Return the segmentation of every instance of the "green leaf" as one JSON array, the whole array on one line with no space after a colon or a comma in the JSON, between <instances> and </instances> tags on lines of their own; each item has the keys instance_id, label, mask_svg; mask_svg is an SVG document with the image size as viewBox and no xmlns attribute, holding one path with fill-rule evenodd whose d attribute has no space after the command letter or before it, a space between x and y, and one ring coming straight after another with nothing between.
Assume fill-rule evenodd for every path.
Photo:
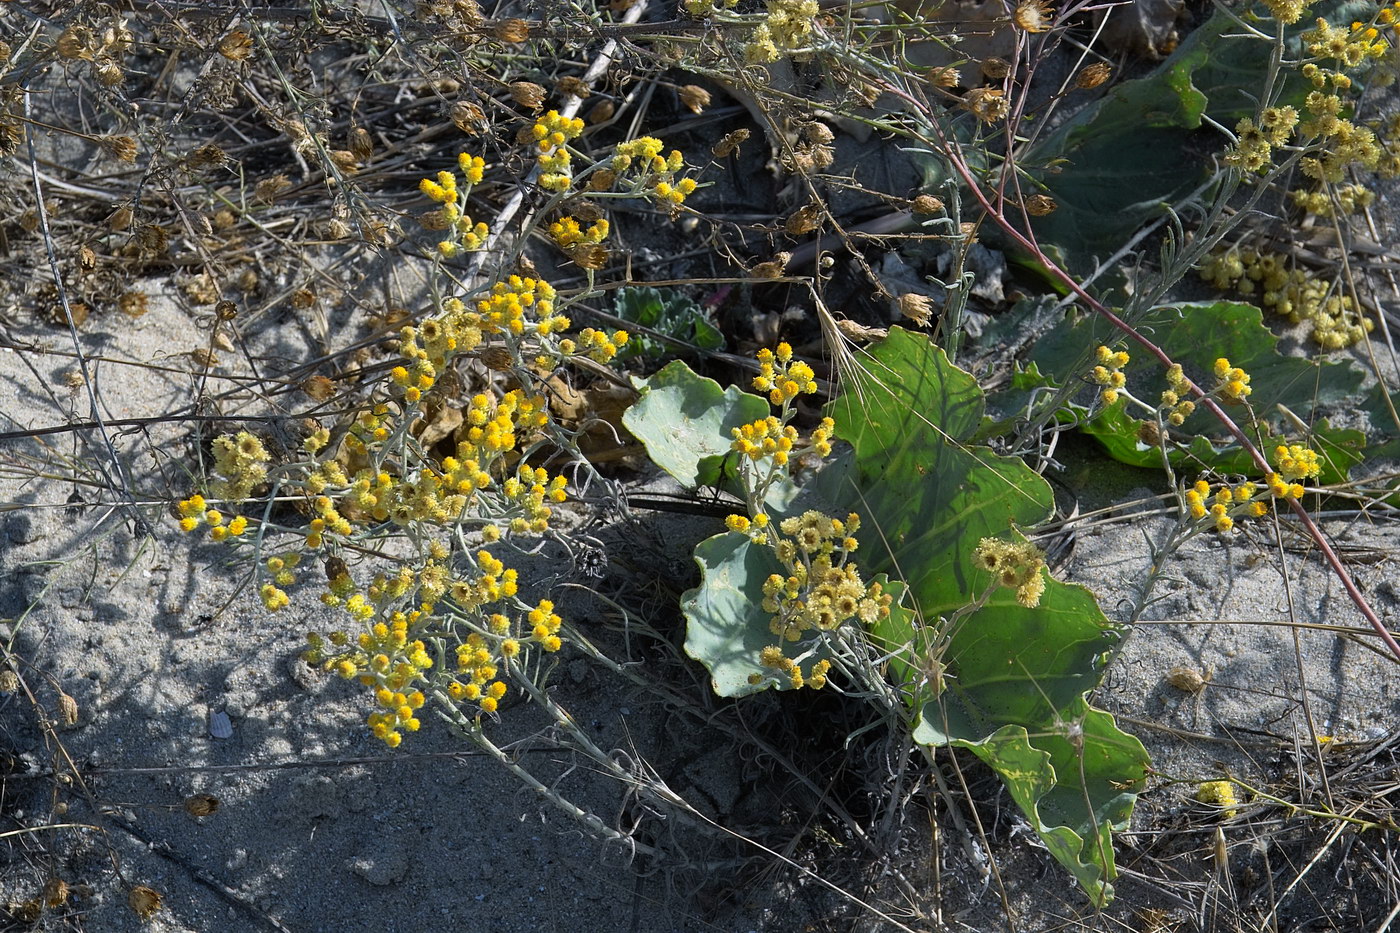
<instances>
[{"instance_id":1,"label":"green leaf","mask_svg":"<svg viewBox=\"0 0 1400 933\"><path fill-rule=\"evenodd\" d=\"M642 397L623 414L623 424L645 447L651 460L689 489L720 482L722 461L730 452L732 429L765 417L771 412L768 401L732 386L722 390L716 381L695 374L684 362L676 360L646 380L633 377Z\"/></svg>"},{"instance_id":2,"label":"green leaf","mask_svg":"<svg viewBox=\"0 0 1400 933\"><path fill-rule=\"evenodd\" d=\"M631 323L640 325L656 333L704 350L721 350L725 343L723 335L711 321L708 310L680 291L649 286L635 286L618 290L615 306L617 316ZM635 334L619 354L619 360L636 356L660 357L672 352L672 346L650 334L640 332Z\"/></svg>"},{"instance_id":3,"label":"green leaf","mask_svg":"<svg viewBox=\"0 0 1400 933\"><path fill-rule=\"evenodd\" d=\"M1237 22L1219 10L1191 33L1162 65L1146 77L1124 82L1050 132L1023 161L1028 165L1059 165L1042 176L1043 185L1060 207L1052 214L1031 221L1040 243L1058 245L1069 270L1082 275L1120 248L1138 228L1181 200L1205 180L1211 168L1207 153L1224 147L1222 135L1202 128L1204 114L1231 128L1240 118L1253 114L1272 49L1271 43L1239 37ZM1303 82L1295 75L1281 103L1300 104Z\"/></svg>"},{"instance_id":4,"label":"green leaf","mask_svg":"<svg viewBox=\"0 0 1400 933\"><path fill-rule=\"evenodd\" d=\"M1107 831L1126 822L1147 764L1145 749L1083 698L1101 679L1108 652L1123 632L1108 622L1087 590L1050 579L1038 609L1021 607L1005 589L956 623L944 658L946 690L939 696L921 682L928 661L907 655L890 665L914 706L917 742L967 746L998 770L1052 853L1071 870L1096 903L1107 902L1115 870ZM911 608L923 622L923 629L878 626L875 635L891 650L914 644L921 631L977 602L993 581L972 563L972 552L982 537L1005 537L1048 518L1053 500L1047 483L1022 462L967 443L981 424L984 397L972 376L956 368L927 339L897 328L858 357L863 371L854 375L830 410L841 436L853 445L853 456L835 463L812 483L814 493L863 516L860 556L865 567L902 577L908 583Z\"/></svg>"}]
</instances>

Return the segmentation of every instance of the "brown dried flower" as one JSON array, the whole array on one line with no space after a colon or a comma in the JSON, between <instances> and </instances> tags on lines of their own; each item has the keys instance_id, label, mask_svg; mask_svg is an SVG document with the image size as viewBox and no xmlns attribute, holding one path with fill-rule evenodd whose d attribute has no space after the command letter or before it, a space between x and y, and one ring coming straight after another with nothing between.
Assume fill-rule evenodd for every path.
<instances>
[{"instance_id":1,"label":"brown dried flower","mask_svg":"<svg viewBox=\"0 0 1400 933\"><path fill-rule=\"evenodd\" d=\"M1005 78L1011 71L1011 64L1002 58L992 57L981 62L980 71L986 78L998 81Z\"/></svg>"},{"instance_id":2,"label":"brown dried flower","mask_svg":"<svg viewBox=\"0 0 1400 933\"><path fill-rule=\"evenodd\" d=\"M1028 214L1032 216L1045 216L1055 211L1058 206L1055 200L1047 195L1035 194L1026 199L1025 206Z\"/></svg>"},{"instance_id":3,"label":"brown dried flower","mask_svg":"<svg viewBox=\"0 0 1400 933\"><path fill-rule=\"evenodd\" d=\"M587 123L595 126L606 122L612 118L616 109L614 102L604 98L594 105L590 110L586 118Z\"/></svg>"},{"instance_id":4,"label":"brown dried flower","mask_svg":"<svg viewBox=\"0 0 1400 933\"><path fill-rule=\"evenodd\" d=\"M62 879L54 877L50 879L45 885L42 896L45 904L51 908L60 908L67 902L70 892L69 885Z\"/></svg>"},{"instance_id":5,"label":"brown dried flower","mask_svg":"<svg viewBox=\"0 0 1400 933\"><path fill-rule=\"evenodd\" d=\"M185 811L193 817L205 817L213 814L220 808L220 802L218 798L210 794L198 793L185 798L182 804Z\"/></svg>"},{"instance_id":6,"label":"brown dried flower","mask_svg":"<svg viewBox=\"0 0 1400 933\"><path fill-rule=\"evenodd\" d=\"M931 215L943 213L945 208L941 199L927 194L921 194L913 199L910 206L913 213L919 215Z\"/></svg>"},{"instance_id":7,"label":"brown dried flower","mask_svg":"<svg viewBox=\"0 0 1400 933\"><path fill-rule=\"evenodd\" d=\"M215 306L215 313L217 320L225 322L230 321L235 319L238 313L237 305L233 302L228 300L219 300ZM241 280L237 285L241 290L246 291L252 290L249 288L244 288ZM246 273L252 270L245 270Z\"/></svg>"},{"instance_id":8,"label":"brown dried flower","mask_svg":"<svg viewBox=\"0 0 1400 933\"><path fill-rule=\"evenodd\" d=\"M935 308L933 300L927 296L915 293L908 293L899 297L898 302L900 313L918 327L927 327Z\"/></svg>"},{"instance_id":9,"label":"brown dried flower","mask_svg":"<svg viewBox=\"0 0 1400 933\"><path fill-rule=\"evenodd\" d=\"M962 85L962 80L959 70L953 66L932 67L927 74L927 79L932 86L940 88L950 88Z\"/></svg>"},{"instance_id":10,"label":"brown dried flower","mask_svg":"<svg viewBox=\"0 0 1400 933\"><path fill-rule=\"evenodd\" d=\"M324 402L334 396L336 391L334 381L323 375L317 374L309 377L302 382L300 386L301 391L309 397L318 402Z\"/></svg>"},{"instance_id":11,"label":"brown dried flower","mask_svg":"<svg viewBox=\"0 0 1400 933\"><path fill-rule=\"evenodd\" d=\"M546 95L545 89L541 86L532 82L518 81L509 85L509 92L512 100L517 104L533 111L538 111L541 107Z\"/></svg>"},{"instance_id":12,"label":"brown dried flower","mask_svg":"<svg viewBox=\"0 0 1400 933\"><path fill-rule=\"evenodd\" d=\"M372 136L364 127L356 126L350 131L347 148L359 161L367 161L374 152L374 144Z\"/></svg>"},{"instance_id":13,"label":"brown dried flower","mask_svg":"<svg viewBox=\"0 0 1400 933\"><path fill-rule=\"evenodd\" d=\"M567 76L559 79L556 85L556 91L562 97L572 96L583 100L591 96L592 91L588 84L576 76Z\"/></svg>"},{"instance_id":14,"label":"brown dried flower","mask_svg":"<svg viewBox=\"0 0 1400 933\"><path fill-rule=\"evenodd\" d=\"M292 187L291 181L283 174L280 174L264 179L256 183L254 190L255 196L258 200L266 204L270 204L282 193Z\"/></svg>"},{"instance_id":15,"label":"brown dried flower","mask_svg":"<svg viewBox=\"0 0 1400 933\"><path fill-rule=\"evenodd\" d=\"M518 18L511 18L497 22L492 28L492 33L496 38L509 43L522 43L528 40L530 34L529 25L525 20Z\"/></svg>"},{"instance_id":16,"label":"brown dried flower","mask_svg":"<svg viewBox=\"0 0 1400 933\"><path fill-rule=\"evenodd\" d=\"M108 58L103 58L93 64L93 72L99 83L106 87L114 87L122 82L125 76L123 70L115 60Z\"/></svg>"},{"instance_id":17,"label":"brown dried flower","mask_svg":"<svg viewBox=\"0 0 1400 933\"><path fill-rule=\"evenodd\" d=\"M704 88L693 84L689 84L679 88L679 96L681 103L694 113L698 114L711 104L711 94Z\"/></svg>"},{"instance_id":18,"label":"brown dried flower","mask_svg":"<svg viewBox=\"0 0 1400 933\"><path fill-rule=\"evenodd\" d=\"M1110 77L1112 73L1112 67L1104 62L1098 62L1085 66L1076 76L1075 85L1081 89L1092 89L1105 83Z\"/></svg>"},{"instance_id":19,"label":"brown dried flower","mask_svg":"<svg viewBox=\"0 0 1400 933\"><path fill-rule=\"evenodd\" d=\"M74 24L66 28L60 35L55 46L55 50L61 58L72 60L80 59L91 60L95 44L95 39L90 29L82 24Z\"/></svg>"},{"instance_id":20,"label":"brown dried flower","mask_svg":"<svg viewBox=\"0 0 1400 933\"><path fill-rule=\"evenodd\" d=\"M119 311L130 318L139 318L149 312L149 300L147 295L140 291L127 291L120 295L117 302Z\"/></svg>"},{"instance_id":21,"label":"brown dried flower","mask_svg":"<svg viewBox=\"0 0 1400 933\"><path fill-rule=\"evenodd\" d=\"M1005 119L1009 112L1009 104L1002 89L985 87L970 89L963 98L962 107L973 114L982 122L993 123Z\"/></svg>"},{"instance_id":22,"label":"brown dried flower","mask_svg":"<svg viewBox=\"0 0 1400 933\"><path fill-rule=\"evenodd\" d=\"M470 135L478 135L486 120L484 112L475 104L465 100L459 100L452 105L450 112L450 119L461 131Z\"/></svg>"},{"instance_id":23,"label":"brown dried flower","mask_svg":"<svg viewBox=\"0 0 1400 933\"><path fill-rule=\"evenodd\" d=\"M750 137L750 131L744 127L728 133L712 149L713 156L717 159L723 159L738 151L740 146Z\"/></svg>"},{"instance_id":24,"label":"brown dried flower","mask_svg":"<svg viewBox=\"0 0 1400 933\"><path fill-rule=\"evenodd\" d=\"M128 906L143 920L149 920L160 910L162 903L162 895L154 889L144 885L139 885L132 889L128 897Z\"/></svg>"},{"instance_id":25,"label":"brown dried flower","mask_svg":"<svg viewBox=\"0 0 1400 933\"><path fill-rule=\"evenodd\" d=\"M1029 33L1040 33L1051 29L1054 11L1050 4L1044 0L1022 0L1016 8L1013 14L1013 22L1020 28Z\"/></svg>"},{"instance_id":26,"label":"brown dried flower","mask_svg":"<svg viewBox=\"0 0 1400 933\"><path fill-rule=\"evenodd\" d=\"M135 162L138 149L136 140L129 136L105 136L100 139L99 143L103 149L122 161L130 163Z\"/></svg>"},{"instance_id":27,"label":"brown dried flower","mask_svg":"<svg viewBox=\"0 0 1400 933\"><path fill-rule=\"evenodd\" d=\"M484 366L492 371L505 372L510 370L513 362L513 356L505 347L495 346L488 346L478 351L478 357Z\"/></svg>"},{"instance_id":28,"label":"brown dried flower","mask_svg":"<svg viewBox=\"0 0 1400 933\"><path fill-rule=\"evenodd\" d=\"M79 708L75 698L59 690L58 700L60 720L64 725L70 727L77 724L79 717Z\"/></svg>"},{"instance_id":29,"label":"brown dried flower","mask_svg":"<svg viewBox=\"0 0 1400 933\"><path fill-rule=\"evenodd\" d=\"M252 52L253 42L250 36L241 29L234 29L220 40L216 47L219 54L230 61L243 61L249 58Z\"/></svg>"},{"instance_id":30,"label":"brown dried flower","mask_svg":"<svg viewBox=\"0 0 1400 933\"><path fill-rule=\"evenodd\" d=\"M814 231L820 227L823 215L823 210L819 205L810 204L803 207L788 217L785 223L785 230L789 235L800 236Z\"/></svg>"},{"instance_id":31,"label":"brown dried flower","mask_svg":"<svg viewBox=\"0 0 1400 933\"><path fill-rule=\"evenodd\" d=\"M191 153L187 160L189 167L193 169L201 169L222 165L227 157L225 152L216 144L211 142L200 146Z\"/></svg>"},{"instance_id":32,"label":"brown dried flower","mask_svg":"<svg viewBox=\"0 0 1400 933\"><path fill-rule=\"evenodd\" d=\"M771 260L757 264L750 272L753 277L759 279L775 279L782 276L791 257L790 253L780 252Z\"/></svg>"},{"instance_id":33,"label":"brown dried flower","mask_svg":"<svg viewBox=\"0 0 1400 933\"><path fill-rule=\"evenodd\" d=\"M596 271L603 269L607 265L609 258L609 251L604 247L597 244L580 244L570 252L570 256L577 265L585 270Z\"/></svg>"}]
</instances>

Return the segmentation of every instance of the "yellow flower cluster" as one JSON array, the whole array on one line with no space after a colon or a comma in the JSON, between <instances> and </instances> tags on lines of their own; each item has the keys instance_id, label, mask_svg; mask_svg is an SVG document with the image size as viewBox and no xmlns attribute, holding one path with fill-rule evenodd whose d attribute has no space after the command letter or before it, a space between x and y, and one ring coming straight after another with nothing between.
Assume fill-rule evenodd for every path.
<instances>
[{"instance_id":1,"label":"yellow flower cluster","mask_svg":"<svg viewBox=\"0 0 1400 933\"><path fill-rule=\"evenodd\" d=\"M760 662L762 666L776 670L786 677L788 685L793 689L800 689L805 686L814 689L823 689L832 663L827 658L815 662L805 676L798 662L786 656L780 646L767 646L760 653ZM762 683L763 675L750 675L749 680L752 684Z\"/></svg>"},{"instance_id":2,"label":"yellow flower cluster","mask_svg":"<svg viewBox=\"0 0 1400 933\"><path fill-rule=\"evenodd\" d=\"M745 48L745 59L752 63L772 63L784 54L799 50L805 46L820 12L818 0L768 0L765 18L756 28Z\"/></svg>"},{"instance_id":3,"label":"yellow flower cluster","mask_svg":"<svg viewBox=\"0 0 1400 933\"><path fill-rule=\"evenodd\" d=\"M415 712L424 705L425 697L413 684L425 680L434 663L423 640L411 638L411 629L422 622L423 613L416 611L409 613L395 611L388 614L388 620L374 623L354 641L343 631L332 632L328 639L314 632L307 636L308 649L302 656L309 663L333 671L344 679L356 679L364 686L372 688L378 710L367 717L367 725L374 736L392 748L402 743L402 732L417 732L421 724ZM356 617L366 621L374 616L374 609L365 605L362 595L356 601ZM347 578L340 585L352 587Z\"/></svg>"},{"instance_id":4,"label":"yellow flower cluster","mask_svg":"<svg viewBox=\"0 0 1400 933\"><path fill-rule=\"evenodd\" d=\"M1233 782L1227 781L1212 781L1199 784L1195 796L1196 801L1221 807L1223 817L1232 818L1237 814L1240 803L1237 786Z\"/></svg>"},{"instance_id":5,"label":"yellow flower cluster","mask_svg":"<svg viewBox=\"0 0 1400 933\"><path fill-rule=\"evenodd\" d=\"M1357 124L1339 115L1347 104L1338 93L1327 94L1315 89L1306 98L1304 104L1311 117L1300 126L1300 133L1326 142L1327 148L1320 156L1306 156L1299 162L1299 169L1304 176L1322 182L1339 185L1345 180L1347 169L1353 166L1372 171L1380 166L1383 150L1372 129Z\"/></svg>"},{"instance_id":6,"label":"yellow flower cluster","mask_svg":"<svg viewBox=\"0 0 1400 933\"><path fill-rule=\"evenodd\" d=\"M683 204L686 198L699 187L693 178L683 178L678 180L674 177L685 169L684 157L679 150L673 150L663 158L662 152L664 145L661 140L648 136L618 144L607 177L609 184L618 176L630 171L636 171L650 188L650 192L660 203L675 206Z\"/></svg>"},{"instance_id":7,"label":"yellow flower cluster","mask_svg":"<svg viewBox=\"0 0 1400 933\"><path fill-rule=\"evenodd\" d=\"M1295 24L1302 16L1311 4L1312 0L1263 0L1264 4L1274 19L1285 25Z\"/></svg>"},{"instance_id":8,"label":"yellow flower cluster","mask_svg":"<svg viewBox=\"0 0 1400 933\"><path fill-rule=\"evenodd\" d=\"M610 224L605 218L601 218L591 224L586 230L582 229L578 221L573 216L566 216L550 225L549 230L550 235L557 245L566 250L581 244L600 244L610 233Z\"/></svg>"},{"instance_id":9,"label":"yellow flower cluster","mask_svg":"<svg viewBox=\"0 0 1400 933\"><path fill-rule=\"evenodd\" d=\"M537 160L540 172L537 183L548 191L566 192L572 184L571 156L566 144L580 135L584 128L584 121L578 118L564 117L556 110L551 110L538 118L530 130L538 150Z\"/></svg>"},{"instance_id":10,"label":"yellow flower cluster","mask_svg":"<svg viewBox=\"0 0 1400 933\"><path fill-rule=\"evenodd\" d=\"M1337 293L1325 283L1309 277L1301 268L1291 265L1284 254L1245 249L1225 251L1212 256L1203 266L1200 273L1204 280L1222 290L1234 290L1246 296L1258 295L1259 304L1293 323L1310 323L1312 340L1326 350L1343 349L1359 342L1374 328L1374 322L1358 313L1351 296Z\"/></svg>"},{"instance_id":11,"label":"yellow flower cluster","mask_svg":"<svg viewBox=\"0 0 1400 933\"><path fill-rule=\"evenodd\" d=\"M719 9L727 10L732 9L738 5L738 0L722 0L718 4L713 0L683 0L683 7L689 15L698 18L710 16Z\"/></svg>"},{"instance_id":12,"label":"yellow flower cluster","mask_svg":"<svg viewBox=\"0 0 1400 933\"><path fill-rule=\"evenodd\" d=\"M1180 364L1173 364L1167 371L1167 380L1169 388L1161 394L1161 405L1167 412L1167 422L1173 426L1179 426L1195 411L1195 403L1189 397L1192 387L1186 378Z\"/></svg>"},{"instance_id":13,"label":"yellow flower cluster","mask_svg":"<svg viewBox=\"0 0 1400 933\"><path fill-rule=\"evenodd\" d=\"M472 185L481 182L486 164L481 157L460 153L458 157L458 166L467 184L466 190L459 190L456 176L450 171L439 171L434 179L421 179L418 190L430 199L443 206L435 215L432 229L448 229L455 234L455 239L444 239L438 243L439 254L445 258L451 258L463 250L470 251L479 249L489 236L489 228L484 222L475 222L465 211L466 199Z\"/></svg>"},{"instance_id":14,"label":"yellow flower cluster","mask_svg":"<svg viewBox=\"0 0 1400 933\"><path fill-rule=\"evenodd\" d=\"M1322 18L1315 20L1316 28L1301 33L1308 53L1311 57L1332 59L1349 68L1356 68L1367 60L1383 58L1390 50L1389 45L1381 36L1378 28L1359 22L1353 22L1349 29L1332 25Z\"/></svg>"},{"instance_id":15,"label":"yellow flower cluster","mask_svg":"<svg viewBox=\"0 0 1400 933\"><path fill-rule=\"evenodd\" d=\"M581 353L598 362L605 363L613 359L616 355L627 343L630 338L626 331L618 330L611 333L586 327L579 333L577 341L568 338L560 342L560 352L566 356Z\"/></svg>"},{"instance_id":16,"label":"yellow flower cluster","mask_svg":"<svg viewBox=\"0 0 1400 933\"><path fill-rule=\"evenodd\" d=\"M516 447L519 435L531 433L548 424L548 401L542 396L529 396L521 389L509 391L494 403L485 393L474 396L464 414L468 428L457 449L458 460L484 463L499 455L507 453Z\"/></svg>"},{"instance_id":17,"label":"yellow flower cluster","mask_svg":"<svg viewBox=\"0 0 1400 933\"><path fill-rule=\"evenodd\" d=\"M811 438L812 448L818 456L824 458L830 455L832 450L831 439L835 429L835 421L829 417L824 417L817 427L813 429Z\"/></svg>"},{"instance_id":18,"label":"yellow flower cluster","mask_svg":"<svg viewBox=\"0 0 1400 933\"><path fill-rule=\"evenodd\" d=\"M855 534L860 528L860 517L853 512L843 521L810 509L801 516L784 519L778 526L781 533L773 542L773 551L789 574L772 574L763 584L763 610L772 614L770 632L784 641L795 642L808 630L831 631L853 619L869 624L888 615L891 598L878 583L865 584L857 566L848 559L858 546Z\"/></svg>"},{"instance_id":19,"label":"yellow flower cluster","mask_svg":"<svg viewBox=\"0 0 1400 933\"><path fill-rule=\"evenodd\" d=\"M1210 519L1217 531L1224 533L1234 529L1235 520L1241 517L1260 517L1267 513L1267 506L1254 498L1260 489L1256 484L1247 482L1233 487L1228 484L1221 484L1212 492L1211 483L1200 479L1184 495L1187 512L1192 520Z\"/></svg>"},{"instance_id":20,"label":"yellow flower cluster","mask_svg":"<svg viewBox=\"0 0 1400 933\"><path fill-rule=\"evenodd\" d=\"M223 435L216 438L212 444L215 471L224 479L211 485L214 490L221 498L237 501L247 499L254 488L263 482L267 473L265 465L270 458L260 439L249 432L243 431L235 435Z\"/></svg>"},{"instance_id":21,"label":"yellow flower cluster","mask_svg":"<svg viewBox=\"0 0 1400 933\"><path fill-rule=\"evenodd\" d=\"M1316 452L1304 446L1298 445L1279 445L1275 450L1275 462L1279 473L1284 480L1291 482L1299 479L1316 478L1321 474L1321 463Z\"/></svg>"},{"instance_id":22,"label":"yellow flower cluster","mask_svg":"<svg viewBox=\"0 0 1400 933\"><path fill-rule=\"evenodd\" d=\"M755 462L771 457L778 466L786 465L798 437L796 427L784 426L776 416L769 416L730 430L732 435L731 450Z\"/></svg>"},{"instance_id":23,"label":"yellow flower cluster","mask_svg":"<svg viewBox=\"0 0 1400 933\"><path fill-rule=\"evenodd\" d=\"M1285 145L1298 124L1299 116L1294 107L1269 107L1261 114L1257 126L1253 118L1243 118L1236 125L1236 142L1226 154L1224 162L1248 172L1263 172L1271 165L1273 149Z\"/></svg>"},{"instance_id":24,"label":"yellow flower cluster","mask_svg":"<svg viewBox=\"0 0 1400 933\"><path fill-rule=\"evenodd\" d=\"M507 499L520 510L522 514L512 518L508 527L513 534L542 534L547 531L552 511L544 502L563 503L566 499L566 478L561 475L551 478L544 467L533 468L522 463L517 476L506 480L502 485L502 490Z\"/></svg>"},{"instance_id":25,"label":"yellow flower cluster","mask_svg":"<svg viewBox=\"0 0 1400 933\"><path fill-rule=\"evenodd\" d=\"M758 351L757 358L760 365L759 375L754 378L752 384L756 391L767 393L770 401L775 406L781 406L802 394L811 394L817 391L814 372L809 365L801 361L794 362L791 347L785 342L779 344L775 351L765 348Z\"/></svg>"},{"instance_id":26,"label":"yellow flower cluster","mask_svg":"<svg viewBox=\"0 0 1400 933\"><path fill-rule=\"evenodd\" d=\"M1289 192L1289 199L1296 206L1308 213L1329 218L1342 214L1360 213L1374 202L1374 193L1364 185L1357 183L1343 185L1329 190L1316 190L1310 191L1299 189Z\"/></svg>"},{"instance_id":27,"label":"yellow flower cluster","mask_svg":"<svg viewBox=\"0 0 1400 933\"><path fill-rule=\"evenodd\" d=\"M1120 371L1129 362L1130 356L1124 351L1112 351L1109 347L1101 345L1097 348L1096 355L1097 363L1092 372L1092 377L1095 384L1103 387L1099 397L1105 405L1111 405L1118 401L1119 391L1126 385L1126 375Z\"/></svg>"},{"instance_id":28,"label":"yellow flower cluster","mask_svg":"<svg viewBox=\"0 0 1400 933\"><path fill-rule=\"evenodd\" d=\"M248 520L242 516L235 516L225 523L225 517L221 512L208 506L203 496L196 494L185 500L180 501L176 507L179 527L185 532L194 531L201 523L207 523L211 529L211 541L223 541L230 537L241 537L248 528Z\"/></svg>"},{"instance_id":29,"label":"yellow flower cluster","mask_svg":"<svg viewBox=\"0 0 1400 933\"><path fill-rule=\"evenodd\" d=\"M1243 402L1252 392L1250 385L1250 376L1242 369L1232 366L1228 358L1221 357L1216 360L1213 367L1213 371L1218 381L1215 389L1224 399L1236 402Z\"/></svg>"},{"instance_id":30,"label":"yellow flower cluster","mask_svg":"<svg viewBox=\"0 0 1400 933\"><path fill-rule=\"evenodd\" d=\"M1045 580L1042 571L1045 566L1044 553L1031 542L1015 542L992 538L983 538L974 550L973 562L976 567L994 575L1000 587L1015 588L1017 601L1026 608L1037 608L1045 587Z\"/></svg>"}]
</instances>

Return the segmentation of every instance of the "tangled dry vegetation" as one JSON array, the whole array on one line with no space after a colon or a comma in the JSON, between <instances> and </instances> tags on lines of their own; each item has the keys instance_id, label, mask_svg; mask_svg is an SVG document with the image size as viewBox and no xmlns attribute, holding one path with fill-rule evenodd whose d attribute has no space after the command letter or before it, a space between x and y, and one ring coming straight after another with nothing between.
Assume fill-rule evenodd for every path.
<instances>
[{"instance_id":1,"label":"tangled dry vegetation","mask_svg":"<svg viewBox=\"0 0 1400 933\"><path fill-rule=\"evenodd\" d=\"M309 3L0 2L0 346L6 390L0 437L1 586L0 879L7 929L321 929L304 911L347 925L429 923L442 903L477 922L506 885L482 868L477 906L456 904L449 861L398 851L379 827L338 893L202 853L180 841L223 820L254 850L272 835L250 803L299 768L325 781L289 790L288 822L360 810L307 797L370 770L376 808L411 810L434 792L424 775L482 758L506 784L470 777L459 810L559 814L607 853L591 907L554 890L513 902L506 929L609 926L626 899L633 929L1386 929L1400 913L1392 812L1398 772L1391 632L1397 367L1389 329L1400 300L1386 243L1400 212L1385 194L1400 170L1400 117L1389 102L1400 5L1140 1L1126 6L961 0L834 5L813 0L556 0L485 8L473 0L319 0ZM199 741L232 737L230 717L165 662L224 677L216 657L193 662L177 643L185 633L300 691L246 704L263 737L232 760L131 723L209 705ZM287 744L297 715L308 734L355 736L353 749ZM168 682L164 703L90 666ZM502 835L503 864L558 859ZM161 590L121 603L129 578L167 576ZM288 864L323 871L309 842Z\"/></svg>"}]
</instances>

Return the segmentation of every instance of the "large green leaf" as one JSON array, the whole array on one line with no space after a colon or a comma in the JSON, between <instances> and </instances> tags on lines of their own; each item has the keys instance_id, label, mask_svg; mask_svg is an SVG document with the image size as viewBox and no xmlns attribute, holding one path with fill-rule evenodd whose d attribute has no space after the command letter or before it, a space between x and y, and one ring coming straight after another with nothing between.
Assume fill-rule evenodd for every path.
<instances>
[{"instance_id":1,"label":"large green leaf","mask_svg":"<svg viewBox=\"0 0 1400 933\"><path fill-rule=\"evenodd\" d=\"M1022 162L1027 165L1049 165L1041 180L1060 207L1053 214L1033 220L1033 228L1040 242L1057 246L1069 270L1082 275L1123 246L1132 233L1176 203L1203 182L1211 168L1209 154L1223 148L1223 138L1214 131L1201 129L1203 114L1231 128L1241 117L1253 115L1272 49L1271 43L1243 38L1234 19L1219 11L1187 36L1169 58L1150 75L1122 83L1046 135ZM1295 79L1284 100L1298 104L1303 82Z\"/></svg>"},{"instance_id":2,"label":"large green leaf","mask_svg":"<svg viewBox=\"0 0 1400 933\"><path fill-rule=\"evenodd\" d=\"M699 376L678 359L647 379L633 379L642 396L623 415L623 424L644 445L651 460L689 489L719 483L723 458L729 455L732 429L765 417L771 412L767 400L732 387L722 389L714 380Z\"/></svg>"},{"instance_id":3,"label":"large green leaf","mask_svg":"<svg viewBox=\"0 0 1400 933\"><path fill-rule=\"evenodd\" d=\"M1098 904L1110 899L1115 870L1107 833L1126 824L1148 760L1141 744L1088 705L1083 696L1100 681L1108 652L1123 634L1106 620L1088 590L1050 580L1037 609L1024 608L1004 589L955 625L945 657L946 675L942 695L918 684L916 672L929 666L926 659L903 659L891 671L906 678L916 723L915 740L928 744L956 744L970 748L1001 773L1032 825ZM863 515L860 556L864 565L907 581L911 607L928 627L974 603L990 586L990 576L972 565L972 553L982 536L1006 537L1048 518L1053 500L1048 485L1022 462L967 443L982 422L983 393L971 376L954 367L927 339L897 328L858 357L862 367L830 409L842 437L852 444L854 455L833 465L814 482L814 493ZM903 634L881 625L877 633L886 647L912 646L920 635L913 626Z\"/></svg>"}]
</instances>

